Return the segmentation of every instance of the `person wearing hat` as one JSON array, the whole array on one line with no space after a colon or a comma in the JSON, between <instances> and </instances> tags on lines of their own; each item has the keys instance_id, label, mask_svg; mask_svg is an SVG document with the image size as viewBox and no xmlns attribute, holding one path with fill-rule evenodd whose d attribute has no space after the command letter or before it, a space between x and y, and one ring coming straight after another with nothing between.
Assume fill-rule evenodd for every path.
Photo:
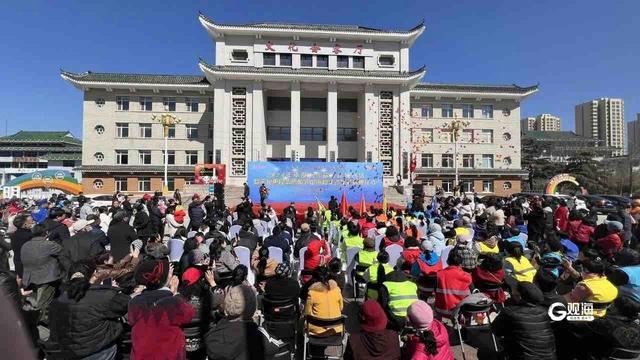
<instances>
[{"instance_id":1,"label":"person wearing hat","mask_svg":"<svg viewBox=\"0 0 640 360\"><path fill-rule=\"evenodd\" d=\"M587 249L582 251L579 258L581 266L578 277L581 279L573 289L569 293L565 295L566 302L589 302L593 304L593 316L598 317L603 317L606 315L608 306L613 302L618 295L618 289L609 281L605 275L607 265L604 258L596 251L592 249ZM575 275L577 271L573 267L571 263L565 262L566 270L571 274Z\"/></svg>"},{"instance_id":2,"label":"person wearing hat","mask_svg":"<svg viewBox=\"0 0 640 360\"><path fill-rule=\"evenodd\" d=\"M453 353L449 344L449 338L446 328L439 320L435 319L431 308L426 302L419 300L410 305L407 311L408 324L411 328L409 333L406 338L402 350L402 359L428 360L454 360Z\"/></svg>"},{"instance_id":3,"label":"person wearing hat","mask_svg":"<svg viewBox=\"0 0 640 360\"><path fill-rule=\"evenodd\" d=\"M605 236L596 240L595 246L607 259L612 259L617 252L622 249L623 242L621 236L623 229L623 223L616 221L607 221L607 226L608 234Z\"/></svg>"},{"instance_id":4,"label":"person wearing hat","mask_svg":"<svg viewBox=\"0 0 640 360\"><path fill-rule=\"evenodd\" d=\"M399 360L401 355L398 334L392 330L386 329L388 321L385 313L379 303L374 300L368 300L363 303L359 313L360 331L350 334L344 355L344 360Z\"/></svg>"},{"instance_id":5,"label":"person wearing hat","mask_svg":"<svg viewBox=\"0 0 640 360\"><path fill-rule=\"evenodd\" d=\"M184 296L187 301L195 310L195 314L191 320L182 327L185 335L187 356L188 359L204 359L206 355L206 350L202 341L203 329L207 328L211 320L211 315L210 310L212 302L212 296L210 290L215 288L217 285L212 271L197 265L190 267L181 274L181 281L178 290L180 295Z\"/></svg>"},{"instance_id":6,"label":"person wearing hat","mask_svg":"<svg viewBox=\"0 0 640 360\"><path fill-rule=\"evenodd\" d=\"M211 328L204 336L208 359L213 360L248 359L268 359L277 354L286 353L285 343L272 337L266 330L255 323L252 318L256 310L257 304L254 291L248 285L239 285L229 289L223 298L224 318L215 324Z\"/></svg>"},{"instance_id":7,"label":"person wearing hat","mask_svg":"<svg viewBox=\"0 0 640 360\"><path fill-rule=\"evenodd\" d=\"M195 309L181 296L173 296L178 293L179 279L173 275L173 270L167 259L159 260L150 258L142 261L136 270L134 277L137 284L144 286L144 290L129 302L128 311L128 322L132 329L131 334L132 346L130 360L149 360L184 359L186 351L185 337L181 327L189 322L195 315Z\"/></svg>"},{"instance_id":8,"label":"person wearing hat","mask_svg":"<svg viewBox=\"0 0 640 360\"><path fill-rule=\"evenodd\" d=\"M67 273L71 265L82 260L91 259L105 251L105 246L108 244L108 240L104 233L100 232L98 233L92 232L94 221L79 219L73 224L74 235L67 239L62 240L62 245L63 249L59 259L61 266Z\"/></svg>"},{"instance_id":9,"label":"person wearing hat","mask_svg":"<svg viewBox=\"0 0 640 360\"><path fill-rule=\"evenodd\" d=\"M531 282L519 282L513 294L514 301L507 305L492 322L492 330L496 335L504 338L503 344L509 359L539 359L556 360L555 338L548 313L548 309L540 305L544 302L544 296L541 290Z\"/></svg>"}]
</instances>

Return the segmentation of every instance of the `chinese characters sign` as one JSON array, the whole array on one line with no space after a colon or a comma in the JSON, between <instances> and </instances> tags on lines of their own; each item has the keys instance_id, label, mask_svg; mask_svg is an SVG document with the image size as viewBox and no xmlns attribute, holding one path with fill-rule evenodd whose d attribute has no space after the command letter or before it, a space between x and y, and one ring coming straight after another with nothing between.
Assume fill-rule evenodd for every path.
<instances>
[{"instance_id":1,"label":"chinese characters sign","mask_svg":"<svg viewBox=\"0 0 640 360\"><path fill-rule=\"evenodd\" d=\"M307 54L336 55L353 55L372 56L372 49L365 49L363 45L358 43L354 44L330 43L307 43L292 41L285 44L277 44L270 40L269 40L264 43L254 45L254 51L259 52L298 53Z\"/></svg>"}]
</instances>

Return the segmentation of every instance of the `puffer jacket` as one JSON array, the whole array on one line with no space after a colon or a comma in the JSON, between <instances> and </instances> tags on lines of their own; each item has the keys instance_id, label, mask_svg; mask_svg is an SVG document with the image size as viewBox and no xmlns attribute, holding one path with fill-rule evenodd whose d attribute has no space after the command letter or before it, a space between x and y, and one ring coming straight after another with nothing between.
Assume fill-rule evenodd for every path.
<instances>
[{"instance_id":1,"label":"puffer jacket","mask_svg":"<svg viewBox=\"0 0 640 360\"><path fill-rule=\"evenodd\" d=\"M402 360L454 360L454 356L450 347L448 334L445 326L439 320L433 319L430 330L432 331L436 340L437 354L433 355L429 354L426 352L424 343L415 335L409 335L402 350Z\"/></svg>"},{"instance_id":2,"label":"puffer jacket","mask_svg":"<svg viewBox=\"0 0 640 360\"><path fill-rule=\"evenodd\" d=\"M88 289L83 298L76 302L68 297L66 292L51 303L49 312L50 322L51 340L59 344L62 350L62 358L69 359L81 358L93 354L114 344L122 332L123 327L119 319L127 313L127 307L130 297L119 292L114 288L106 286L95 285Z\"/></svg>"},{"instance_id":3,"label":"puffer jacket","mask_svg":"<svg viewBox=\"0 0 640 360\"><path fill-rule=\"evenodd\" d=\"M578 226L574 228L570 226L569 231L569 236L570 240L571 240L577 244L583 245L588 245L595 231L595 227L586 224L581 221Z\"/></svg>"},{"instance_id":4,"label":"puffer jacket","mask_svg":"<svg viewBox=\"0 0 640 360\"><path fill-rule=\"evenodd\" d=\"M220 321L211 328L204 337L209 360L252 360L273 359L275 355L283 351L282 347L284 344L270 336L267 332L252 321L231 321L225 318Z\"/></svg>"},{"instance_id":5,"label":"puffer jacket","mask_svg":"<svg viewBox=\"0 0 640 360\"><path fill-rule=\"evenodd\" d=\"M329 280L328 286L320 282L312 284L309 289L304 311L304 315L309 315L321 319L334 319L338 317L342 314L343 300L340 288L335 280ZM320 327L313 325L309 325L309 329L312 334L319 336L329 336L343 331L342 326L327 328Z\"/></svg>"},{"instance_id":6,"label":"puffer jacket","mask_svg":"<svg viewBox=\"0 0 640 360\"><path fill-rule=\"evenodd\" d=\"M499 336L504 336L504 342L505 350L511 360L556 360L555 339L548 314L548 310L544 307L528 304L518 304L520 305L509 306L504 309L493 322L493 331Z\"/></svg>"}]
</instances>

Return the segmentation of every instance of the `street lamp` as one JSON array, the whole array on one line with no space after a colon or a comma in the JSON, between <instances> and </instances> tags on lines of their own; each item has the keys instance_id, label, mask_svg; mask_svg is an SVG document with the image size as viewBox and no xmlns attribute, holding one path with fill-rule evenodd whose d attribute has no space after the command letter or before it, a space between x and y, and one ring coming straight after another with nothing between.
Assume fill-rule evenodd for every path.
<instances>
[{"instance_id":1,"label":"street lamp","mask_svg":"<svg viewBox=\"0 0 640 360\"><path fill-rule=\"evenodd\" d=\"M176 124L181 123L181 119L171 114L165 113L158 115L152 115L152 120L163 125L164 144L164 172L163 193L168 193L168 136L169 128Z\"/></svg>"},{"instance_id":2,"label":"street lamp","mask_svg":"<svg viewBox=\"0 0 640 360\"><path fill-rule=\"evenodd\" d=\"M458 143L460 135L461 130L469 126L471 122L459 119L455 114L453 120L444 126L443 129L452 133L454 144L454 158L455 180L454 187L459 185L459 181L458 158Z\"/></svg>"}]
</instances>

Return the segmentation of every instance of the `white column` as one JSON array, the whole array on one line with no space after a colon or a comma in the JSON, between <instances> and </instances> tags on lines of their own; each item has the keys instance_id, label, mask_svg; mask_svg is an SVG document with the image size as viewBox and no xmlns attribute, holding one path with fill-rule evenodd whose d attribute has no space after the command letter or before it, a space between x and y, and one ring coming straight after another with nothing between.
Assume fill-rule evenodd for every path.
<instances>
[{"instance_id":1,"label":"white column","mask_svg":"<svg viewBox=\"0 0 640 360\"><path fill-rule=\"evenodd\" d=\"M378 155L379 143L379 129L378 125L379 119L378 117L379 105L376 98L373 85L367 84L364 88L364 95L363 114L361 115L364 120L364 147L365 145L364 161L367 161L367 153L371 152L372 156L371 159L373 163L379 161Z\"/></svg>"},{"instance_id":2,"label":"white column","mask_svg":"<svg viewBox=\"0 0 640 360\"><path fill-rule=\"evenodd\" d=\"M411 161L412 150L411 135L411 130L412 124L410 106L410 89L404 86L401 86L399 96L399 137L400 163L399 171L403 176L403 184L408 184L410 180L410 174L409 170ZM403 157L406 153L406 165L408 178L404 180L404 159Z\"/></svg>"},{"instance_id":3,"label":"white column","mask_svg":"<svg viewBox=\"0 0 640 360\"><path fill-rule=\"evenodd\" d=\"M254 161L262 161L265 156L264 151L265 137L266 135L264 130L265 126L263 99L263 87L261 81L254 81L252 95L252 125L250 129L247 130L251 132L252 147L247 149L250 151L249 160Z\"/></svg>"},{"instance_id":4,"label":"white column","mask_svg":"<svg viewBox=\"0 0 640 360\"><path fill-rule=\"evenodd\" d=\"M327 104L327 154L326 161L337 161L338 157L337 128L337 84L333 82L328 83ZM333 160L331 155L333 151Z\"/></svg>"},{"instance_id":5,"label":"white column","mask_svg":"<svg viewBox=\"0 0 640 360\"><path fill-rule=\"evenodd\" d=\"M296 161L299 157L304 155L299 153L301 148L300 139L300 82L291 82L291 112L290 110L291 117L291 144L289 154L288 152L287 157L291 157L293 150L297 153L296 159L292 159L292 161Z\"/></svg>"}]
</instances>

